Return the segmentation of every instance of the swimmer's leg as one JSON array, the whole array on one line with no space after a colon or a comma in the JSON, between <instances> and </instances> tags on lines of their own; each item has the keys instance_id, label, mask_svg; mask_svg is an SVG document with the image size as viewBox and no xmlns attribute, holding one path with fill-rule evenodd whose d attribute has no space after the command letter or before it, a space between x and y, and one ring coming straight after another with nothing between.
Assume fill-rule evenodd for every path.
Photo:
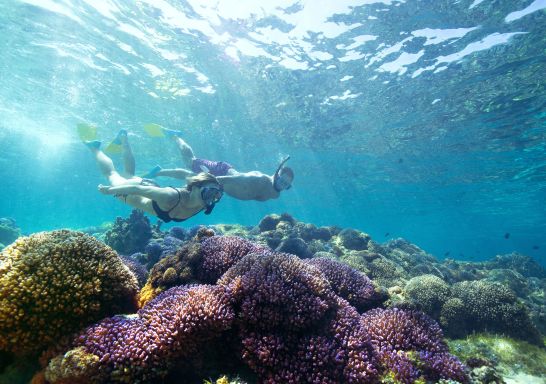
<instances>
[{"instance_id":1,"label":"swimmer's leg","mask_svg":"<svg viewBox=\"0 0 546 384\"><path fill-rule=\"evenodd\" d=\"M135 159L130 145L128 141L128 137L127 130L121 129L118 134L118 138L120 139L122 146L123 150L123 154L124 168L125 172L129 177L133 177L135 174L136 165L135 164Z\"/></svg>"},{"instance_id":2,"label":"swimmer's leg","mask_svg":"<svg viewBox=\"0 0 546 384\"><path fill-rule=\"evenodd\" d=\"M192 148L182 139L179 136L175 135L170 136L175 143L182 157L183 162L186 168L191 169L192 169L192 165L195 158Z\"/></svg>"},{"instance_id":3,"label":"swimmer's leg","mask_svg":"<svg viewBox=\"0 0 546 384\"><path fill-rule=\"evenodd\" d=\"M109 181L112 186L122 185L126 183L127 179L121 176L115 169L114 165L112 161L100 148L101 141L91 141L89 142L85 142L86 146L90 149L95 158L101 172Z\"/></svg>"}]
</instances>

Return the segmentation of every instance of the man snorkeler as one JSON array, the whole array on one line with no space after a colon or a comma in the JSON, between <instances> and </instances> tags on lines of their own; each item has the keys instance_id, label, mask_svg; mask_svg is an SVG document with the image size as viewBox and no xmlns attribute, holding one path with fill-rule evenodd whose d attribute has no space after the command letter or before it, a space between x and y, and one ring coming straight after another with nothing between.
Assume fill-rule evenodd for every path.
<instances>
[{"instance_id":1,"label":"man snorkeler","mask_svg":"<svg viewBox=\"0 0 546 384\"><path fill-rule=\"evenodd\" d=\"M268 175L258 171L242 172L237 171L231 164L221 161L212 161L195 157L193 150L180 136L180 131L172 130L161 127L162 133L173 140L179 150L186 168L163 169L159 166L154 167L150 172L142 177L153 178L160 176L164 176L182 179L200 172L206 172L216 176L217 181L221 184L226 194L240 200L251 200L264 201L278 198L281 192L290 188L294 178L294 173L292 169L283 165L289 160L289 156L282 161L273 175Z\"/></svg>"}]
</instances>

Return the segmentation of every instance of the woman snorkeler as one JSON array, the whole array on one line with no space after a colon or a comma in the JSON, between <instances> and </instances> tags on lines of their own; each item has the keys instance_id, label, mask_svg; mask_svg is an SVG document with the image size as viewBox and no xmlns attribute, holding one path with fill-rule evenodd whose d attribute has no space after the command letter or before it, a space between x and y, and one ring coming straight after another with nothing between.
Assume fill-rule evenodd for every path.
<instances>
[{"instance_id":1,"label":"woman snorkeler","mask_svg":"<svg viewBox=\"0 0 546 384\"><path fill-rule=\"evenodd\" d=\"M101 141L88 141L84 143L90 149L96 160L101 172L109 181L110 186L99 184L98 189L101 193L114 196L129 205L157 217L165 222L181 222L195 215L204 209L204 214L210 214L223 195L223 188L213 175L203 172L188 178L186 186L179 188L158 186L155 182L134 175L134 159L127 138L127 131L121 130L116 139L123 149L126 177L117 172L111 159L100 149Z\"/></svg>"}]
</instances>

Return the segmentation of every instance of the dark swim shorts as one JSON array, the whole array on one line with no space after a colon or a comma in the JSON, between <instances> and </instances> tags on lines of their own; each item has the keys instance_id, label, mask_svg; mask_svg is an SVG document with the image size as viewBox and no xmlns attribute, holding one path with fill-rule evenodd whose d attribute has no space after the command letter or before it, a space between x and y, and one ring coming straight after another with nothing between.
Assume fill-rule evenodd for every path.
<instances>
[{"instance_id":1,"label":"dark swim shorts","mask_svg":"<svg viewBox=\"0 0 546 384\"><path fill-rule=\"evenodd\" d=\"M205 166L209 173L215 176L223 176L227 175L229 170L233 168L231 164L221 161L214 161L203 159L197 158L193 160L192 167L192 171L195 173L205 172L207 171L200 167Z\"/></svg>"}]
</instances>

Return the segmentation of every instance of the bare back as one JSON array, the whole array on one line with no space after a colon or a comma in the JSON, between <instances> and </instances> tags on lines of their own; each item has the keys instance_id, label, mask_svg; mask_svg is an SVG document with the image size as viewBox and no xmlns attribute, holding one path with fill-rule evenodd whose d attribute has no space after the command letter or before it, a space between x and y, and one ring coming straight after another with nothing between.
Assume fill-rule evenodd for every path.
<instances>
[{"instance_id":1,"label":"bare back","mask_svg":"<svg viewBox=\"0 0 546 384\"><path fill-rule=\"evenodd\" d=\"M279 197L280 193L273 188L273 177L269 176L257 171L251 171L253 172L240 173L234 172L226 176L218 176L217 179L224 189L225 193L235 198L242 200L250 200L265 201L271 199L275 199Z\"/></svg>"}]
</instances>

